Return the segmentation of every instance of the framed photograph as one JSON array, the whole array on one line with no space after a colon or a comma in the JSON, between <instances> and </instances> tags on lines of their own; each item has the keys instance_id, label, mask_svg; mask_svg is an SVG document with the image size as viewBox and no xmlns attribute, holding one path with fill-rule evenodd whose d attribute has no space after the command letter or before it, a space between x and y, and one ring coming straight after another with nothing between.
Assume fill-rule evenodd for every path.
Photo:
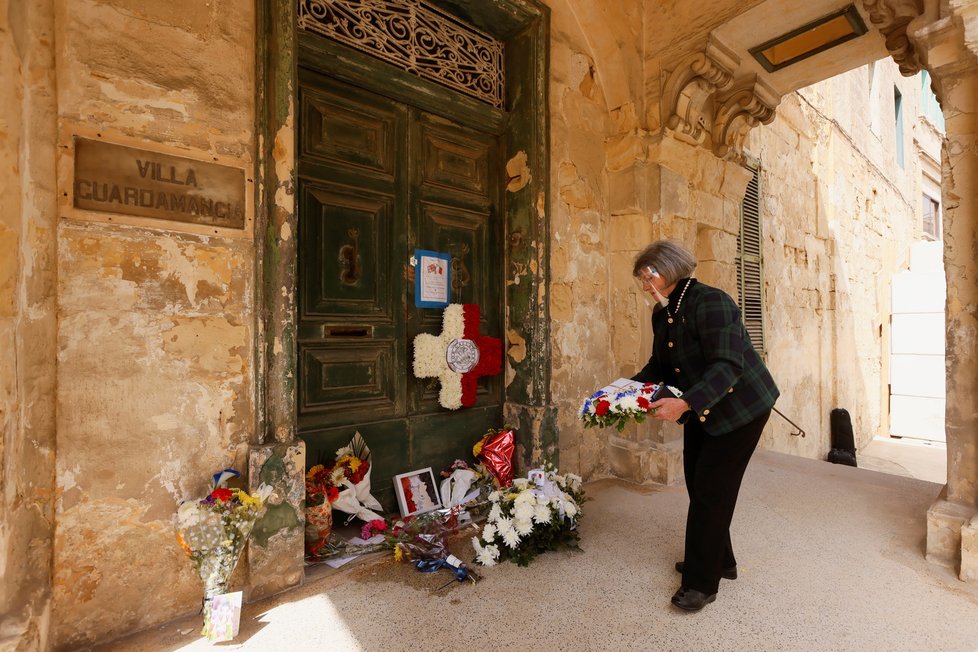
<instances>
[{"instance_id":1,"label":"framed photograph","mask_svg":"<svg viewBox=\"0 0 978 652\"><path fill-rule=\"evenodd\" d=\"M431 467L397 475L393 480L401 516L405 517L432 511L441 507L441 502Z\"/></svg>"}]
</instances>

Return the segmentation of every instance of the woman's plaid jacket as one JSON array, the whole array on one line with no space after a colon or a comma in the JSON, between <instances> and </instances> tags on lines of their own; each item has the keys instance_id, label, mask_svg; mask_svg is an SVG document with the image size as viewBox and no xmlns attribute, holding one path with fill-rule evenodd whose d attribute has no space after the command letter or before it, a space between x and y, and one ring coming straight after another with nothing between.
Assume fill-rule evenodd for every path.
<instances>
[{"instance_id":1,"label":"woman's plaid jacket","mask_svg":"<svg viewBox=\"0 0 978 652\"><path fill-rule=\"evenodd\" d=\"M685 284L690 283L678 308L671 317L666 309L660 309L653 313L652 324L654 338L652 354L647 364L633 379L643 382L665 382L680 389L691 410L680 419L681 424L689 418L698 419L706 433L713 435L726 434L752 421L771 409L779 395L779 391L769 371L753 347L742 321L740 310L730 296L721 290L690 279L681 279L670 296L670 305L676 305Z\"/></svg>"}]
</instances>

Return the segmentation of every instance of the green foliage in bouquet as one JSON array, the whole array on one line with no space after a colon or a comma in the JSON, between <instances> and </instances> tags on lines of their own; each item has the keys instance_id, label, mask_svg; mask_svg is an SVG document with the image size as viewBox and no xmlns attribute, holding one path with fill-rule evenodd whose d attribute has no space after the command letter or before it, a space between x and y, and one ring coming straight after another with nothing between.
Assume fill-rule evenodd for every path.
<instances>
[{"instance_id":1,"label":"green foliage in bouquet","mask_svg":"<svg viewBox=\"0 0 978 652\"><path fill-rule=\"evenodd\" d=\"M501 561L508 560L525 567L540 553L564 547L579 549L579 535L577 526L582 515L580 506L586 499L579 476L573 474L559 475L554 469L531 470L530 478L517 478L511 486L492 492L489 496L491 506L481 536L472 539L476 554L476 562L490 567Z\"/></svg>"}]
</instances>

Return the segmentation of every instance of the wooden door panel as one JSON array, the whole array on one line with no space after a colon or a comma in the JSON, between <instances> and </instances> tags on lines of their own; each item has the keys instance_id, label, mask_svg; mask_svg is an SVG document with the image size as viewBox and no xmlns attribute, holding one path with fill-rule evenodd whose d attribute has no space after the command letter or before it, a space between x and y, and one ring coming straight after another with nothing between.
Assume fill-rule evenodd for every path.
<instances>
[{"instance_id":1,"label":"wooden door panel","mask_svg":"<svg viewBox=\"0 0 978 652\"><path fill-rule=\"evenodd\" d=\"M475 303L481 306L488 303L489 285L494 279L487 277L493 272L489 268L488 253L490 230L489 225L490 215L448 206L421 203L420 241L433 243L438 249L451 255L451 298L454 303ZM493 306L487 306L491 312Z\"/></svg>"},{"instance_id":2,"label":"wooden door panel","mask_svg":"<svg viewBox=\"0 0 978 652\"><path fill-rule=\"evenodd\" d=\"M390 510L396 509L391 479L396 474L430 465L437 471L456 458L470 459L472 443L490 427L502 426L503 377L481 378L475 407L448 412L437 403L441 383L431 379L417 380L411 372L411 343L419 332L441 333L443 310L416 308L406 265L415 247L452 255L452 302L477 303L482 311L480 333L502 338L503 264L498 138L304 69L300 69L297 208L299 213L297 418L300 433L308 446L310 464L329 459L359 430L374 452L374 493Z\"/></svg>"},{"instance_id":3,"label":"wooden door panel","mask_svg":"<svg viewBox=\"0 0 978 652\"><path fill-rule=\"evenodd\" d=\"M333 423L349 423L359 420L372 420L388 417L403 416L404 411L397 380L400 371L395 364L398 354L398 342L394 340L343 341L340 337L321 344L300 344L300 391L299 420L300 426Z\"/></svg>"},{"instance_id":4,"label":"wooden door panel","mask_svg":"<svg viewBox=\"0 0 978 652\"><path fill-rule=\"evenodd\" d=\"M439 117L419 112L411 127L415 142L422 143L417 152L420 159L412 179L411 213L413 220L410 232L418 247L448 253L451 257L452 273L450 298L453 303L471 303L479 306L481 314L480 333L501 338L501 312L503 273L501 258L501 229L494 206L498 204L499 185L490 173L498 161L496 139L491 135L458 125ZM438 402L439 384L410 377L408 381L408 398L411 412L425 415L426 424L449 424L447 420L427 421L443 411ZM442 328L442 310L411 310L408 321L409 342L420 332L439 333ZM495 416L498 422L502 401L502 384L499 376L479 380L476 406L500 406ZM453 436L449 431L442 435L449 442ZM484 433L487 423L474 429ZM459 415L461 421L471 418Z\"/></svg>"},{"instance_id":5,"label":"wooden door panel","mask_svg":"<svg viewBox=\"0 0 978 652\"><path fill-rule=\"evenodd\" d=\"M402 149L404 112L403 107L350 87L342 86L343 93L305 86L302 93L301 112L302 119L299 157L310 161L319 160L331 167L338 165L356 168L361 171L378 173L390 180L394 179L396 162ZM309 73L304 76L314 82L321 80L318 76Z\"/></svg>"},{"instance_id":6,"label":"wooden door panel","mask_svg":"<svg viewBox=\"0 0 978 652\"><path fill-rule=\"evenodd\" d=\"M392 285L390 277L390 252L394 245L394 196L360 188L349 188L331 184L319 185L300 180L300 273L303 296L300 302L302 319L348 316L360 321L394 323Z\"/></svg>"},{"instance_id":7,"label":"wooden door panel","mask_svg":"<svg viewBox=\"0 0 978 652\"><path fill-rule=\"evenodd\" d=\"M372 494L382 503L385 512L398 512L398 506L394 495L392 478L396 475L416 468L410 458L410 436L405 418L377 421L364 421L351 425L303 432L302 437L306 443L307 465L312 465L331 462L335 457L336 449L348 445L355 432L359 431L371 449L372 459L371 482ZM341 513L335 512L338 519ZM436 476L440 468L435 470Z\"/></svg>"},{"instance_id":8,"label":"wooden door panel","mask_svg":"<svg viewBox=\"0 0 978 652\"><path fill-rule=\"evenodd\" d=\"M453 190L470 192L484 200L488 193L488 162L490 151L488 143L442 126L426 124L422 126L422 136L424 143L424 152L423 183L432 186L442 186Z\"/></svg>"},{"instance_id":9,"label":"wooden door panel","mask_svg":"<svg viewBox=\"0 0 978 652\"><path fill-rule=\"evenodd\" d=\"M472 460L472 447L479 438L486 433L488 427L499 427L499 409L495 406L469 408L450 413L442 412L413 417L410 421L411 443L411 469L417 469L432 466L437 479L439 471L457 459Z\"/></svg>"}]
</instances>

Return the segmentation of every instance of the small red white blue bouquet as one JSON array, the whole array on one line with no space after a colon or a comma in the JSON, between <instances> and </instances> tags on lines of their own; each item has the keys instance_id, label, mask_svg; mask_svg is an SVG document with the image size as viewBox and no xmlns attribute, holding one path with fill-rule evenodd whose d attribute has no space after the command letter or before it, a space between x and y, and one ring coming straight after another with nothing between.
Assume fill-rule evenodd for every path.
<instances>
[{"instance_id":1,"label":"small red white blue bouquet","mask_svg":"<svg viewBox=\"0 0 978 652\"><path fill-rule=\"evenodd\" d=\"M624 378L620 378L585 399L579 413L579 417L585 428L614 426L619 432L623 431L626 425L631 421L642 423L648 415L656 411L650 405L658 398L664 396L681 396L682 392L670 386L663 387L669 392L662 392L659 385L634 381Z\"/></svg>"}]
</instances>

